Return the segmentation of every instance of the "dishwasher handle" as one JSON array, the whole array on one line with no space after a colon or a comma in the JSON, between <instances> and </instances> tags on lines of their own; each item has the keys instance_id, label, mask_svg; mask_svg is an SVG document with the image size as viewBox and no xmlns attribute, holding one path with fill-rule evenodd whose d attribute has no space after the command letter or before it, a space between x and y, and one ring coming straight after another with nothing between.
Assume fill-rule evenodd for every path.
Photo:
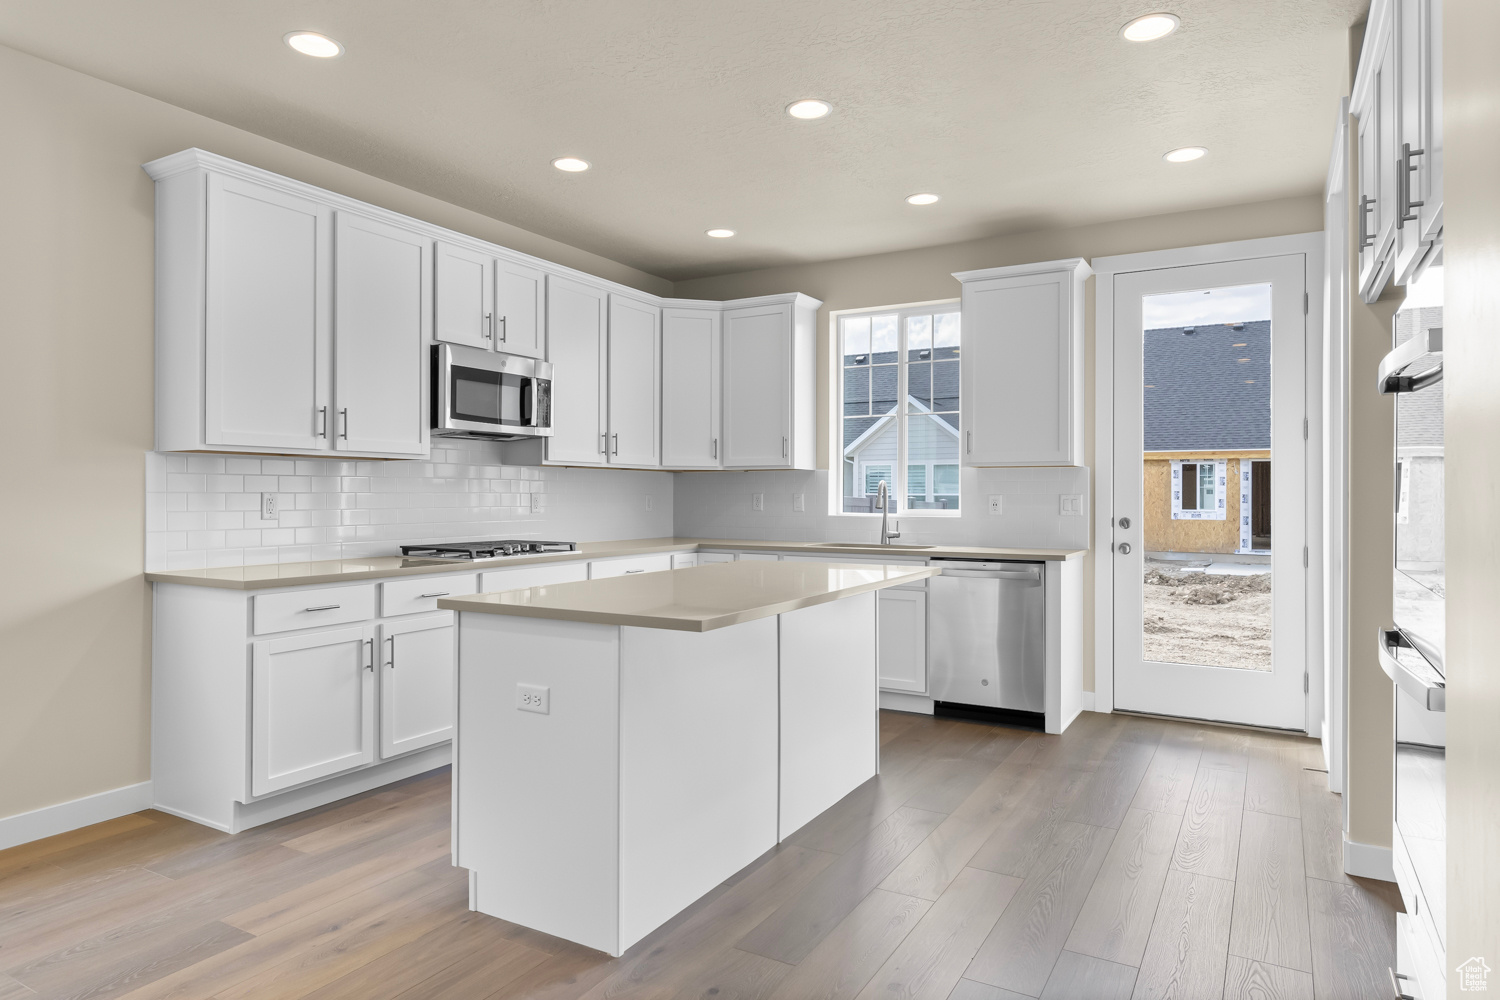
<instances>
[{"instance_id":1,"label":"dishwasher handle","mask_svg":"<svg viewBox=\"0 0 1500 1000\"><path fill-rule=\"evenodd\" d=\"M1039 584L1041 580L1041 568L1034 568L1022 570L975 570L944 568L941 575L947 577L979 579L987 579L1033 583Z\"/></svg>"}]
</instances>

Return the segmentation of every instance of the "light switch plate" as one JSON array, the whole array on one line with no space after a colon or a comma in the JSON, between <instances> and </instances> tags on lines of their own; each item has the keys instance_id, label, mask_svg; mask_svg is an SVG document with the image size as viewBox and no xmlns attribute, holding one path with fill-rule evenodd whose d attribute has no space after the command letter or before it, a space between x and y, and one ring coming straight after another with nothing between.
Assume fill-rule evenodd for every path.
<instances>
[{"instance_id":1,"label":"light switch plate","mask_svg":"<svg viewBox=\"0 0 1500 1000\"><path fill-rule=\"evenodd\" d=\"M795 493L793 496L794 512L805 512L805 493Z\"/></svg>"},{"instance_id":2,"label":"light switch plate","mask_svg":"<svg viewBox=\"0 0 1500 1000\"><path fill-rule=\"evenodd\" d=\"M765 497L764 493L757 492L752 494L752 510L757 511L764 511Z\"/></svg>"},{"instance_id":3,"label":"light switch plate","mask_svg":"<svg viewBox=\"0 0 1500 1000\"><path fill-rule=\"evenodd\" d=\"M550 688L546 686L523 683L517 683L517 710L540 714L550 714Z\"/></svg>"},{"instance_id":4,"label":"light switch plate","mask_svg":"<svg viewBox=\"0 0 1500 1000\"><path fill-rule=\"evenodd\" d=\"M1059 514L1065 516L1082 516L1083 512L1082 505L1084 496L1077 494L1059 495Z\"/></svg>"},{"instance_id":5,"label":"light switch plate","mask_svg":"<svg viewBox=\"0 0 1500 1000\"><path fill-rule=\"evenodd\" d=\"M1003 512L1003 495L996 494L988 495L988 510L990 515L1001 515Z\"/></svg>"},{"instance_id":6,"label":"light switch plate","mask_svg":"<svg viewBox=\"0 0 1500 1000\"><path fill-rule=\"evenodd\" d=\"M654 496L649 494L645 498L645 510L649 512L654 510Z\"/></svg>"}]
</instances>

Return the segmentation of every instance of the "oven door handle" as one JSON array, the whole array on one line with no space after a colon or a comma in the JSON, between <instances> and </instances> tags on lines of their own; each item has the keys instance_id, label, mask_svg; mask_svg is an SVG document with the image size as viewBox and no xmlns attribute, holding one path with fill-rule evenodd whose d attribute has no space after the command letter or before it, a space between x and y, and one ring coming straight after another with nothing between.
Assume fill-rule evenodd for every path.
<instances>
[{"instance_id":1,"label":"oven door handle","mask_svg":"<svg viewBox=\"0 0 1500 1000\"><path fill-rule=\"evenodd\" d=\"M1434 682L1418 675L1402 664L1393 651L1395 647L1415 648L1405 635L1395 628L1378 628L1377 633L1377 652L1380 666L1397 686L1429 711L1446 712L1446 689L1444 684Z\"/></svg>"},{"instance_id":2,"label":"oven door handle","mask_svg":"<svg viewBox=\"0 0 1500 1000\"><path fill-rule=\"evenodd\" d=\"M1429 353L1441 354L1443 349L1442 327L1423 330L1385 355L1378 366L1376 387L1379 394L1392 394L1418 391L1441 381L1443 377L1443 364L1441 360L1433 367L1415 375L1407 375L1405 370Z\"/></svg>"}]
</instances>

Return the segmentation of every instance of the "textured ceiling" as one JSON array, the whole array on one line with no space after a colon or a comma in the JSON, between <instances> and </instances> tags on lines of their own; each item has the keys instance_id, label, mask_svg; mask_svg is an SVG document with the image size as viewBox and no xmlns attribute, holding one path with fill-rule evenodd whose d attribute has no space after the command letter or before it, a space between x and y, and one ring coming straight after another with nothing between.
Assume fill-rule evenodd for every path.
<instances>
[{"instance_id":1,"label":"textured ceiling","mask_svg":"<svg viewBox=\"0 0 1500 1000\"><path fill-rule=\"evenodd\" d=\"M1017 232L1320 191L1347 58L1346 27L1361 16L1369 0L1164 0L1183 26L1162 42L1130 45L1117 36L1123 22L1154 9L1155 0L483 0L5 0L0 6L1 43L670 279L904 249ZM343 58L319 61L293 53L281 40L292 28L323 31L347 45ZM821 121L795 122L781 109L805 95L832 101L835 112ZM1163 163L1161 153L1182 145L1207 145L1209 157L1186 166ZM562 174L548 164L565 153L594 163L587 174ZM919 190L943 195L935 207L911 208L902 199ZM711 240L703 230L721 225L739 231L733 240Z\"/></svg>"}]
</instances>

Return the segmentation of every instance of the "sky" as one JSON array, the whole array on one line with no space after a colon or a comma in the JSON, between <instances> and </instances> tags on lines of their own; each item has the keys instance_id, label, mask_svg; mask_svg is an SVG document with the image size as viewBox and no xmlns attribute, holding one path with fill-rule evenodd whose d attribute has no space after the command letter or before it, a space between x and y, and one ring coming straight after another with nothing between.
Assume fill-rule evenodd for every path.
<instances>
[{"instance_id":1,"label":"sky","mask_svg":"<svg viewBox=\"0 0 1500 1000\"><path fill-rule=\"evenodd\" d=\"M1143 329L1150 329L1267 320L1271 319L1271 284L1265 283L1149 295L1143 297Z\"/></svg>"}]
</instances>

